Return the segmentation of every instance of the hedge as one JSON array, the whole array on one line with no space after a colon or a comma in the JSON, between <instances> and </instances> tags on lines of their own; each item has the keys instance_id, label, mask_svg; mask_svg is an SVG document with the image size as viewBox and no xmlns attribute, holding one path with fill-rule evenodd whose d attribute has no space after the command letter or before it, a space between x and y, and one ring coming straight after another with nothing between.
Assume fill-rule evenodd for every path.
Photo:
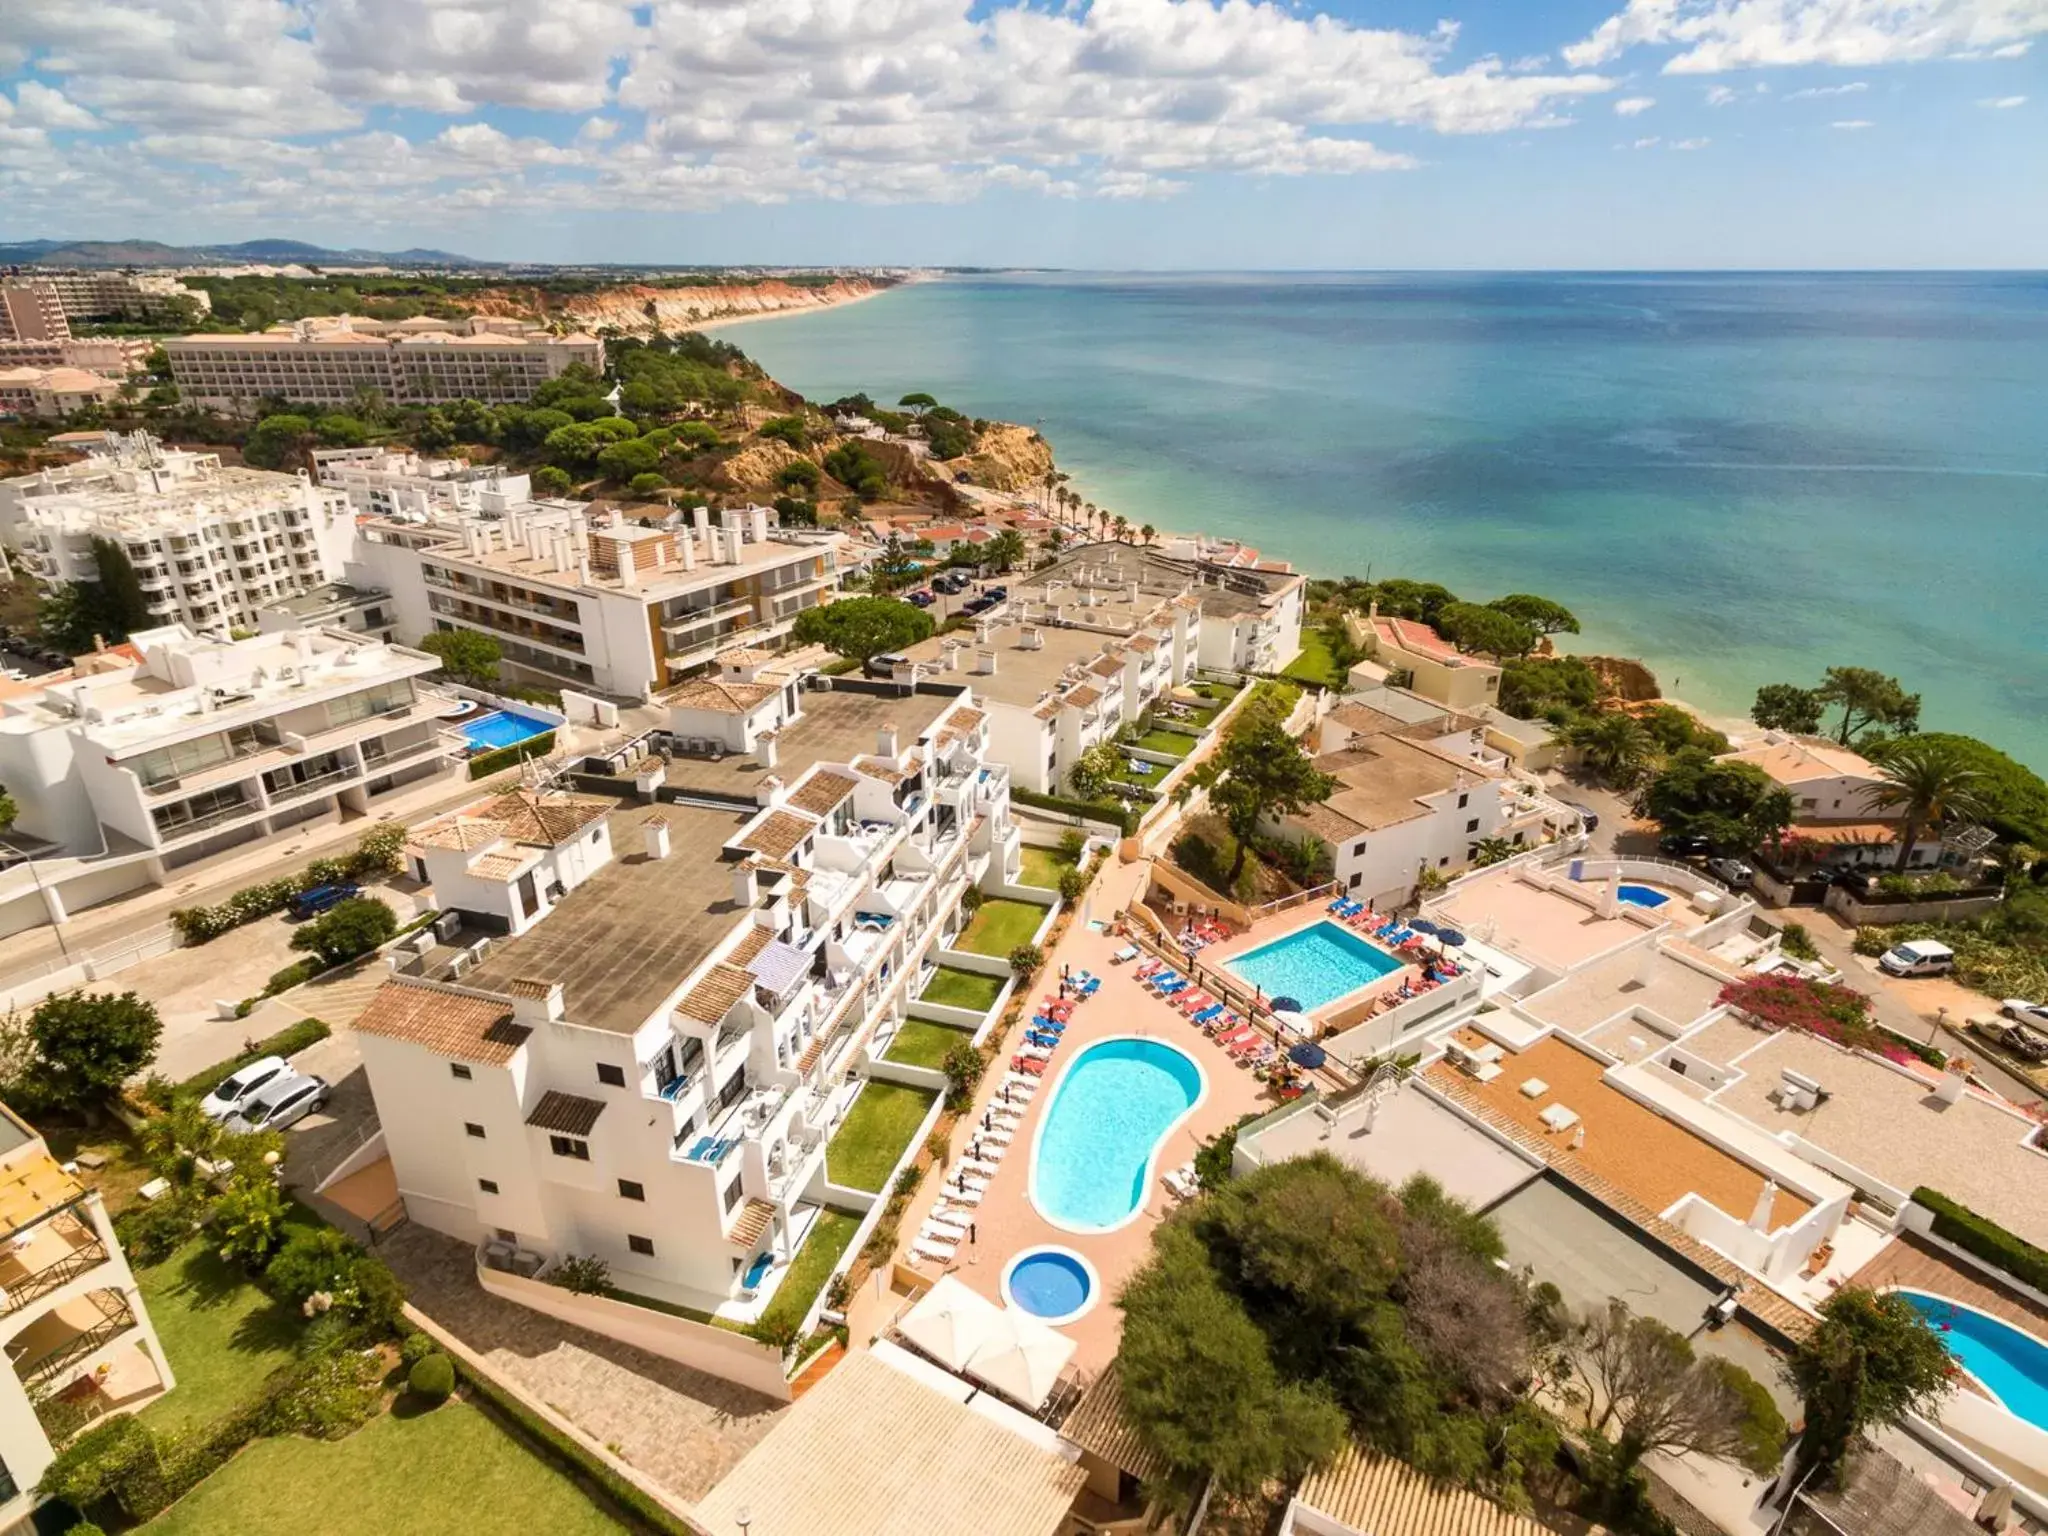
<instances>
[{"instance_id":1,"label":"hedge","mask_svg":"<svg viewBox=\"0 0 2048 1536\"><path fill-rule=\"evenodd\" d=\"M1933 1213L1932 1231L1938 1236L2039 1291L2048 1291L2048 1253L1938 1192L1923 1186L1913 1191L1912 1201Z\"/></svg>"},{"instance_id":2,"label":"hedge","mask_svg":"<svg viewBox=\"0 0 2048 1536\"><path fill-rule=\"evenodd\" d=\"M476 754L468 760L468 775L471 780L479 780L533 758L544 757L554 749L556 733L549 731L511 745Z\"/></svg>"},{"instance_id":3,"label":"hedge","mask_svg":"<svg viewBox=\"0 0 2048 1536\"><path fill-rule=\"evenodd\" d=\"M581 1444L533 1412L494 1379L459 1359L453 1363L468 1394L485 1402L529 1441L535 1452L551 1458L573 1479L599 1492L623 1514L661 1536L697 1536L693 1528Z\"/></svg>"},{"instance_id":4,"label":"hedge","mask_svg":"<svg viewBox=\"0 0 2048 1536\"><path fill-rule=\"evenodd\" d=\"M315 859L298 873L237 891L216 906L173 909L168 918L186 945L202 945L239 926L284 909L293 896L315 887L368 876L395 873L402 867L402 851L407 833L405 825L393 822L368 830L346 857Z\"/></svg>"},{"instance_id":5,"label":"hedge","mask_svg":"<svg viewBox=\"0 0 2048 1536\"><path fill-rule=\"evenodd\" d=\"M1130 806L1086 801L1043 794L1013 786L1010 797L1014 802L1038 808L1086 818L1097 822L1118 824L1124 836L1135 835L1141 812Z\"/></svg>"},{"instance_id":6,"label":"hedge","mask_svg":"<svg viewBox=\"0 0 2048 1536\"><path fill-rule=\"evenodd\" d=\"M319 1019L308 1017L252 1045L241 1053L179 1083L176 1092L203 1095L228 1076L258 1059L273 1055L287 1058L331 1035L330 1025Z\"/></svg>"}]
</instances>

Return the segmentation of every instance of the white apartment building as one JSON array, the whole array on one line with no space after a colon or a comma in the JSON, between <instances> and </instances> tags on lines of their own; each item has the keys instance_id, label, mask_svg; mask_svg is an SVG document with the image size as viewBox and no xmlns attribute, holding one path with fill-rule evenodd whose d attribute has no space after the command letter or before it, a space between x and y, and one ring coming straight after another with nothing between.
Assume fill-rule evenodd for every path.
<instances>
[{"instance_id":1,"label":"white apartment building","mask_svg":"<svg viewBox=\"0 0 2048 1536\"><path fill-rule=\"evenodd\" d=\"M113 381L139 371L154 343L145 338L125 337L28 340L0 340L0 368L76 369L99 374Z\"/></svg>"},{"instance_id":2,"label":"white apartment building","mask_svg":"<svg viewBox=\"0 0 2048 1536\"><path fill-rule=\"evenodd\" d=\"M0 1373L0 1528L15 1529L39 1502L33 1491L64 1441L110 1411L139 1411L175 1387L175 1378L99 1193L85 1188L58 1164L34 1129L0 1105L0 1340L8 1364Z\"/></svg>"},{"instance_id":3,"label":"white apartment building","mask_svg":"<svg viewBox=\"0 0 2048 1536\"><path fill-rule=\"evenodd\" d=\"M305 476L223 465L216 454L165 448L144 432L112 435L80 461L0 482L0 538L19 553L33 574L51 581L98 581L93 541L101 537L122 546L133 565L154 619L206 632L255 627L262 606L338 578L355 537L355 520L345 494L316 486Z\"/></svg>"},{"instance_id":4,"label":"white apartment building","mask_svg":"<svg viewBox=\"0 0 2048 1536\"><path fill-rule=\"evenodd\" d=\"M202 314L211 313L211 296L202 290L188 288L173 274L85 270L36 272L33 282L52 290L65 315L73 319L175 319L187 313L187 306Z\"/></svg>"},{"instance_id":5,"label":"white apartment building","mask_svg":"<svg viewBox=\"0 0 2048 1536\"><path fill-rule=\"evenodd\" d=\"M388 519L367 522L349 575L353 584L392 593L400 636L413 639L438 630L467 629L491 635L502 648L505 675L516 681L581 688L629 699L648 699L735 646L771 647L788 634L801 611L828 601L837 589L843 540L835 534L781 529L776 513L761 507L676 515L660 528L627 523L619 512L593 513L578 504L549 502L511 509L501 519L423 522Z\"/></svg>"},{"instance_id":6,"label":"white apartment building","mask_svg":"<svg viewBox=\"0 0 2048 1536\"><path fill-rule=\"evenodd\" d=\"M0 343L58 343L68 340L72 334L57 285L47 281L0 284Z\"/></svg>"},{"instance_id":7,"label":"white apartment building","mask_svg":"<svg viewBox=\"0 0 2048 1536\"><path fill-rule=\"evenodd\" d=\"M469 517L499 518L532 502L530 476L491 466L474 466L463 459L425 456L413 451L368 447L314 450L314 475L321 486L343 491L357 512L366 516L407 520L457 520Z\"/></svg>"},{"instance_id":8,"label":"white apartment building","mask_svg":"<svg viewBox=\"0 0 2048 1536\"><path fill-rule=\"evenodd\" d=\"M600 374L604 366L603 342L582 332L556 337L525 323L478 317L465 322L418 319L391 324L357 317L322 317L258 333L168 338L163 344L175 382L189 401L221 410L242 410L267 397L319 405L349 405L367 391L396 404L420 404L472 399L488 403L524 402L541 385L578 363Z\"/></svg>"},{"instance_id":9,"label":"white apartment building","mask_svg":"<svg viewBox=\"0 0 2048 1536\"><path fill-rule=\"evenodd\" d=\"M355 1027L408 1217L511 1260L597 1254L622 1290L736 1316L758 1315L810 1234L827 1198L825 1142L864 1083L852 1072L875 1025L900 1017L963 920L959 898L968 885L1013 879L1021 863L1005 773L986 764L987 725L968 691L903 695L879 685L830 685L736 658L719 676L744 709L762 688L796 707L771 733L780 772L728 757L672 758L662 804L521 789L418 828L410 851L440 910L462 913L464 947L423 956L380 990ZM713 708L692 683L683 712Z\"/></svg>"},{"instance_id":10,"label":"white apartment building","mask_svg":"<svg viewBox=\"0 0 2048 1536\"><path fill-rule=\"evenodd\" d=\"M81 659L73 670L10 686L0 697L0 779L20 808L14 836L45 846L40 874L17 866L0 873L0 933L66 918L65 884L76 878L97 900L152 881L207 855L313 823L375 812L381 796L450 767L449 747L437 717L447 701L419 692L418 681L440 667L435 657L338 631L305 629L230 642L197 638L180 625L136 634L120 647Z\"/></svg>"},{"instance_id":11,"label":"white apartment building","mask_svg":"<svg viewBox=\"0 0 2048 1536\"><path fill-rule=\"evenodd\" d=\"M118 398L122 388L116 381L96 373L73 367L0 367L0 413L21 417L60 419L86 408L101 405Z\"/></svg>"},{"instance_id":12,"label":"white apartment building","mask_svg":"<svg viewBox=\"0 0 2048 1536\"><path fill-rule=\"evenodd\" d=\"M1513 775L1506 759L1486 746L1484 721L1448 712L1412 693L1382 688L1341 701L1319 722L1315 766L1338 782L1327 800L1275 823L1281 836L1312 838L1330 849L1336 881L1352 896L1384 907L1410 900L1423 870L1449 878L1473 863L1482 842L1498 838L1518 848L1544 842L1546 824L1561 824L1569 813Z\"/></svg>"}]
</instances>

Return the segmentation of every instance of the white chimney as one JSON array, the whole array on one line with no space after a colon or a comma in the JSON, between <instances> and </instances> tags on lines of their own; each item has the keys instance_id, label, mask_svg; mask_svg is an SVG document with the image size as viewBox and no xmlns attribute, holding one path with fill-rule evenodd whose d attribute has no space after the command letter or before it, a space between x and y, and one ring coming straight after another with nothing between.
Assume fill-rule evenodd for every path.
<instances>
[{"instance_id":1,"label":"white chimney","mask_svg":"<svg viewBox=\"0 0 2048 1536\"><path fill-rule=\"evenodd\" d=\"M691 515L698 538L703 544L708 559L711 551L710 532L710 516L708 506L700 504L691 508Z\"/></svg>"},{"instance_id":2,"label":"white chimney","mask_svg":"<svg viewBox=\"0 0 2048 1536\"><path fill-rule=\"evenodd\" d=\"M780 777L771 774L763 779L757 789L756 796L757 804L766 807L779 806L786 795L786 786Z\"/></svg>"},{"instance_id":3,"label":"white chimney","mask_svg":"<svg viewBox=\"0 0 2048 1536\"><path fill-rule=\"evenodd\" d=\"M1775 1181L1767 1177L1760 1190L1748 1224L1752 1230L1761 1233L1769 1233L1777 1190Z\"/></svg>"},{"instance_id":4,"label":"white chimney","mask_svg":"<svg viewBox=\"0 0 2048 1536\"><path fill-rule=\"evenodd\" d=\"M893 722L887 722L878 727L876 739L876 755L893 763L899 754L897 725Z\"/></svg>"},{"instance_id":5,"label":"white chimney","mask_svg":"<svg viewBox=\"0 0 2048 1536\"><path fill-rule=\"evenodd\" d=\"M622 588L629 592L638 591L640 584L635 548L631 545L623 542L616 545L618 563Z\"/></svg>"},{"instance_id":6,"label":"white chimney","mask_svg":"<svg viewBox=\"0 0 2048 1536\"><path fill-rule=\"evenodd\" d=\"M757 753L762 766L769 769L776 768L778 761L778 749L777 732L771 730L761 733L757 739Z\"/></svg>"},{"instance_id":7,"label":"white chimney","mask_svg":"<svg viewBox=\"0 0 2048 1536\"><path fill-rule=\"evenodd\" d=\"M1952 1066L1942 1073L1941 1079L1935 1090L1936 1097L1943 1105L1952 1105L1957 1103L1963 1098L1967 1083L1965 1074Z\"/></svg>"},{"instance_id":8,"label":"white chimney","mask_svg":"<svg viewBox=\"0 0 2048 1536\"><path fill-rule=\"evenodd\" d=\"M683 530L677 535L676 544L680 557L680 568L686 572L695 570L696 558L693 540L687 530Z\"/></svg>"},{"instance_id":9,"label":"white chimney","mask_svg":"<svg viewBox=\"0 0 2048 1536\"><path fill-rule=\"evenodd\" d=\"M758 885L756 871L750 859L734 866L732 881L733 903L740 908L750 910L756 905L758 898Z\"/></svg>"},{"instance_id":10,"label":"white chimney","mask_svg":"<svg viewBox=\"0 0 2048 1536\"><path fill-rule=\"evenodd\" d=\"M661 860L668 857L670 850L670 829L666 818L657 813L647 818L643 825L645 853L649 860Z\"/></svg>"},{"instance_id":11,"label":"white chimney","mask_svg":"<svg viewBox=\"0 0 2048 1536\"><path fill-rule=\"evenodd\" d=\"M1639 950L1635 970L1635 981L1639 986L1648 987L1654 983L1658 968L1658 953L1656 945L1654 941L1646 944Z\"/></svg>"},{"instance_id":12,"label":"white chimney","mask_svg":"<svg viewBox=\"0 0 2048 1536\"><path fill-rule=\"evenodd\" d=\"M1025 626L1019 630L1019 648L1031 650L1043 649L1044 644L1043 630L1035 626Z\"/></svg>"},{"instance_id":13,"label":"white chimney","mask_svg":"<svg viewBox=\"0 0 2048 1536\"><path fill-rule=\"evenodd\" d=\"M753 505L749 510L752 526L752 537L756 543L766 542L768 536L768 508Z\"/></svg>"},{"instance_id":14,"label":"white chimney","mask_svg":"<svg viewBox=\"0 0 2048 1536\"><path fill-rule=\"evenodd\" d=\"M564 1015L562 982L529 978L514 978L505 984L513 999L513 1015L516 1022L531 1027L561 1020Z\"/></svg>"},{"instance_id":15,"label":"white chimney","mask_svg":"<svg viewBox=\"0 0 2048 1536\"><path fill-rule=\"evenodd\" d=\"M976 674L994 676L997 671L997 653L991 648L979 648L976 653Z\"/></svg>"}]
</instances>

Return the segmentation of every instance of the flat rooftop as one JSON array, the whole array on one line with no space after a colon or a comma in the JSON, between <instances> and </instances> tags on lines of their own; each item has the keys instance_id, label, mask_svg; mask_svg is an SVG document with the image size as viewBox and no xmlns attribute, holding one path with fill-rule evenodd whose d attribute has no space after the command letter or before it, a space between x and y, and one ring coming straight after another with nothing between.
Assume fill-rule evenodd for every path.
<instances>
[{"instance_id":1,"label":"flat rooftop","mask_svg":"<svg viewBox=\"0 0 2048 1536\"><path fill-rule=\"evenodd\" d=\"M1970 1091L1952 1106L1941 1103L1928 1082L1797 1031L1749 1031L1760 1037L1755 1048L1737 1058L1744 1075L1708 1100L1776 1136L1792 1132L1897 1189L1929 1186L2037 1245L2048 1246L2048 1155L2025 1143L2036 1128L2031 1121ZM1814 1111L1785 1110L1769 1098L1787 1067L1820 1083L1828 1098Z\"/></svg>"},{"instance_id":2,"label":"flat rooftop","mask_svg":"<svg viewBox=\"0 0 2048 1536\"><path fill-rule=\"evenodd\" d=\"M1044 695L1062 686L1063 675L1071 668L1084 669L1115 643L1114 638L1095 632L1049 625L1007 623L992 627L987 640L976 640L970 631L928 638L900 653L913 661L941 667L950 642L965 642L959 649L959 670L938 672L934 681L958 681L991 701L1026 708L1036 706ZM976 672L976 653L983 650L995 652L997 670L993 673ZM1040 638L1038 645L1026 646L1022 640L1027 628ZM1101 680L1090 677L1085 679L1092 684Z\"/></svg>"},{"instance_id":3,"label":"flat rooftop","mask_svg":"<svg viewBox=\"0 0 2048 1536\"><path fill-rule=\"evenodd\" d=\"M1427 1069L1432 1080L1454 1082L1520 1129L1562 1151L1571 1148L1574 1131L1551 1132L1540 1119L1542 1112L1560 1104L1575 1112L1586 1134L1575 1154L1590 1169L1661 1215L1689 1194L1696 1194L1739 1223L1751 1219L1766 1175L1603 1081L1603 1063L1553 1034L1524 1050L1503 1055L1501 1074L1485 1085L1444 1061ZM1797 1220L1810 1209L1808 1202L1788 1189L1778 1189L1769 1226L1775 1231ZM1525 1096L1520 1086L1533 1078L1547 1085L1536 1097Z\"/></svg>"},{"instance_id":4,"label":"flat rooftop","mask_svg":"<svg viewBox=\"0 0 2048 1536\"><path fill-rule=\"evenodd\" d=\"M562 983L566 1022L624 1035L635 1031L725 939L743 912L732 902L732 868L715 853L747 819L746 815L671 804L660 808L670 825L673 854L657 861L644 854L641 827L649 812L642 806L608 816L614 861L576 889L526 933L493 946L483 964L463 975L462 984L473 989L506 994L513 979L529 978Z\"/></svg>"},{"instance_id":5,"label":"flat rooftop","mask_svg":"<svg viewBox=\"0 0 2048 1536\"><path fill-rule=\"evenodd\" d=\"M1541 1021L1578 1035L1626 1010L1644 1009L1682 1030L1713 1008L1724 981L1665 953L1652 941L1595 963L1521 1002L1523 1010Z\"/></svg>"},{"instance_id":6,"label":"flat rooftop","mask_svg":"<svg viewBox=\"0 0 2048 1536\"><path fill-rule=\"evenodd\" d=\"M1624 906L1615 917L1606 917L1566 896L1525 881L1515 869L1461 883L1455 892L1432 905L1432 916L1450 918L1459 930L1559 970L1571 969L1603 954L1661 924L1653 918L1646 922L1627 914L1643 910Z\"/></svg>"},{"instance_id":7,"label":"flat rooftop","mask_svg":"<svg viewBox=\"0 0 2048 1536\"><path fill-rule=\"evenodd\" d=\"M876 751L878 728L892 722L898 729L900 746L908 748L954 705L958 695L922 692L884 696L837 687L826 691L804 691L801 695L803 716L782 728L777 737L777 764L772 770L763 765L758 753L732 753L720 759L672 757L667 760L666 786L683 792L752 802L762 780L772 774L794 787L817 762L846 763Z\"/></svg>"},{"instance_id":8,"label":"flat rooftop","mask_svg":"<svg viewBox=\"0 0 2048 1536\"><path fill-rule=\"evenodd\" d=\"M1316 768L1338 779L1338 786L1324 803L1327 807L1362 830L1374 830L1412 820L1427 813L1419 797L1457 790L1486 791L1495 775L1478 764L1394 735L1375 735L1350 748L1315 758Z\"/></svg>"},{"instance_id":9,"label":"flat rooftop","mask_svg":"<svg viewBox=\"0 0 2048 1536\"><path fill-rule=\"evenodd\" d=\"M1267 1164L1324 1151L1395 1189L1417 1174L1432 1176L1449 1194L1475 1208L1491 1205L1539 1174L1539 1168L1411 1085L1405 1085L1382 1104L1368 1132L1364 1113L1354 1111L1333 1123L1312 1109L1300 1110L1266 1129L1240 1137L1240 1142Z\"/></svg>"}]
</instances>

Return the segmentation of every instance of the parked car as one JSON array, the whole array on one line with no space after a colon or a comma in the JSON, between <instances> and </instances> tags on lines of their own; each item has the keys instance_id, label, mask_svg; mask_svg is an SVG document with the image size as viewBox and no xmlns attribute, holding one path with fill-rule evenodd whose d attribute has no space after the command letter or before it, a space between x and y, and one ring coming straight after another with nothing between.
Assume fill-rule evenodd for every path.
<instances>
[{"instance_id":1,"label":"parked car","mask_svg":"<svg viewBox=\"0 0 2048 1536\"><path fill-rule=\"evenodd\" d=\"M947 573L934 578L931 583L932 590L948 595L954 595L965 589L968 584L968 578L957 573Z\"/></svg>"},{"instance_id":2,"label":"parked car","mask_svg":"<svg viewBox=\"0 0 2048 1536\"><path fill-rule=\"evenodd\" d=\"M200 1110L209 1118L217 1121L226 1118L254 1094L283 1074L289 1075L289 1064L280 1056L266 1056L241 1068L224 1079L201 1101Z\"/></svg>"},{"instance_id":3,"label":"parked car","mask_svg":"<svg viewBox=\"0 0 2048 1536\"><path fill-rule=\"evenodd\" d=\"M936 600L934 593L928 589L918 589L906 594L906 601L921 608L931 606Z\"/></svg>"},{"instance_id":4,"label":"parked car","mask_svg":"<svg viewBox=\"0 0 2048 1536\"><path fill-rule=\"evenodd\" d=\"M1659 839L1658 849L1668 856L1679 858L1704 858L1710 856L1714 850L1712 841L1704 836L1669 834Z\"/></svg>"},{"instance_id":5,"label":"parked car","mask_svg":"<svg viewBox=\"0 0 2048 1536\"><path fill-rule=\"evenodd\" d=\"M352 882L343 881L314 887L293 896L288 903L289 914L296 919L307 919L324 912L344 901L361 895L360 887Z\"/></svg>"},{"instance_id":6,"label":"parked car","mask_svg":"<svg viewBox=\"0 0 2048 1536\"><path fill-rule=\"evenodd\" d=\"M2048 1002L2031 1002L2021 999L2009 998L2001 1001L2000 1010L2006 1017L2038 1029L2048 1029Z\"/></svg>"},{"instance_id":7,"label":"parked car","mask_svg":"<svg viewBox=\"0 0 2048 1536\"><path fill-rule=\"evenodd\" d=\"M1888 974L1900 977L1944 975L1954 968L1955 952L1947 945L1935 940L1913 940L1901 943L1879 957L1878 965Z\"/></svg>"},{"instance_id":8,"label":"parked car","mask_svg":"<svg viewBox=\"0 0 2048 1536\"><path fill-rule=\"evenodd\" d=\"M274 1080L245 1100L225 1121L225 1128L232 1132L245 1133L261 1129L282 1130L325 1105L331 1094L330 1084L316 1075L290 1073Z\"/></svg>"},{"instance_id":9,"label":"parked car","mask_svg":"<svg viewBox=\"0 0 2048 1536\"><path fill-rule=\"evenodd\" d=\"M1003 585L995 585L984 590L984 596L992 600L999 601L1005 599L1008 594L1007 587Z\"/></svg>"},{"instance_id":10,"label":"parked car","mask_svg":"<svg viewBox=\"0 0 2048 1536\"><path fill-rule=\"evenodd\" d=\"M1995 1043L2031 1062L2048 1061L2048 1037L2024 1023L2012 1022L1999 1018L1971 1020L1970 1028Z\"/></svg>"},{"instance_id":11,"label":"parked car","mask_svg":"<svg viewBox=\"0 0 2048 1536\"><path fill-rule=\"evenodd\" d=\"M1561 802L1568 808L1578 813L1581 818L1583 829L1588 833L1596 831L1601 821L1597 813L1584 805L1572 802Z\"/></svg>"},{"instance_id":12,"label":"parked car","mask_svg":"<svg viewBox=\"0 0 2048 1536\"><path fill-rule=\"evenodd\" d=\"M863 666L863 673L870 678L887 679L891 677L896 666L907 662L908 658L898 653L885 653L870 658Z\"/></svg>"},{"instance_id":13,"label":"parked car","mask_svg":"<svg viewBox=\"0 0 2048 1536\"><path fill-rule=\"evenodd\" d=\"M1752 868L1741 860L1730 857L1718 857L1707 860L1707 867L1709 872L1730 886L1738 888L1746 886L1752 882L1754 875Z\"/></svg>"},{"instance_id":14,"label":"parked car","mask_svg":"<svg viewBox=\"0 0 2048 1536\"><path fill-rule=\"evenodd\" d=\"M978 614L996 606L996 600L986 595L982 595L968 601L962 605L961 612L965 614Z\"/></svg>"}]
</instances>

